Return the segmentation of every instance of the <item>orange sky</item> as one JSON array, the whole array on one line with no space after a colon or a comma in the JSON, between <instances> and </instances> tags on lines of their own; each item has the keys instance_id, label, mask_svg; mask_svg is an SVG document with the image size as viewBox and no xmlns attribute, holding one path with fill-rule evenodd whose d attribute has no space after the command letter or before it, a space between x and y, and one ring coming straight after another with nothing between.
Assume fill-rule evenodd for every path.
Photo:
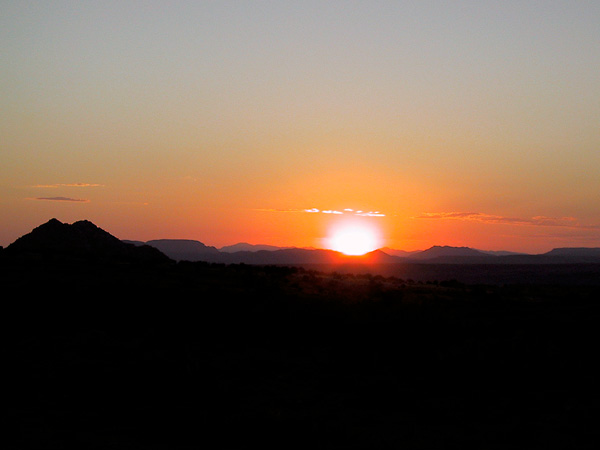
<instances>
[{"instance_id":1,"label":"orange sky","mask_svg":"<svg viewBox=\"0 0 600 450\"><path fill-rule=\"evenodd\" d=\"M171 5L156 1L91 3L60 1L40 4L4 3L0 16L0 112L0 245L5 246L53 216L67 223L86 218L121 239L188 238L219 247L242 241L287 246L323 246L336 222L358 218L353 213L327 214L326 210L380 211L379 217L360 217L381 232L383 245L406 250L424 249L434 245L462 245L481 249L541 252L564 246L600 246L600 139L599 126L600 4L589 2L524 3L515 1L454 3L377 1L373 2L202 2Z\"/></svg>"}]
</instances>

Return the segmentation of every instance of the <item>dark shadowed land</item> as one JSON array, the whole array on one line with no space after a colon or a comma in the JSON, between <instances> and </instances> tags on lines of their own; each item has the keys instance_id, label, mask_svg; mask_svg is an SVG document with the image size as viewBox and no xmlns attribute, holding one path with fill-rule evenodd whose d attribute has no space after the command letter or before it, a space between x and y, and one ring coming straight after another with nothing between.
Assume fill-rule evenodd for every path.
<instances>
[{"instance_id":1,"label":"dark shadowed land","mask_svg":"<svg viewBox=\"0 0 600 450\"><path fill-rule=\"evenodd\" d=\"M240 448L491 448L498 449L597 448L600 436L597 424L600 403L596 362L600 312L597 283L560 283L466 283L439 276L426 281L369 274L326 273L304 268L169 261L146 249L143 257L115 244L111 251L37 252L28 246L25 257L0 251L6 371L9 376L8 425L18 438L17 448L129 448L137 449Z\"/></svg>"},{"instance_id":2,"label":"dark shadowed land","mask_svg":"<svg viewBox=\"0 0 600 450\"><path fill-rule=\"evenodd\" d=\"M336 265L316 264L307 264L300 266L308 269L349 274L370 274L424 282L456 280L466 284L499 285L529 285L586 286L600 286L600 263L512 264L439 264L425 263L419 264L375 264L366 266L359 264L341 264Z\"/></svg>"}]
</instances>

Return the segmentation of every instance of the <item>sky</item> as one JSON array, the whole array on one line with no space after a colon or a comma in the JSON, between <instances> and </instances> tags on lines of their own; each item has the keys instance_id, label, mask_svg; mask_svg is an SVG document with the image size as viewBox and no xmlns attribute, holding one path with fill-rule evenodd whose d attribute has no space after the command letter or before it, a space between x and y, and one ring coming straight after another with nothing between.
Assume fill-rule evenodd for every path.
<instances>
[{"instance_id":1,"label":"sky","mask_svg":"<svg viewBox=\"0 0 600 450\"><path fill-rule=\"evenodd\" d=\"M539 253L558 247L599 247L600 237L600 1L586 1L375 1L51 1L0 1L0 245L5 246L53 217L67 223L87 219L121 239L194 239L217 247L242 242L288 246L326 247L337 226L359 224L377 231L380 245L408 251L443 245Z\"/></svg>"}]
</instances>

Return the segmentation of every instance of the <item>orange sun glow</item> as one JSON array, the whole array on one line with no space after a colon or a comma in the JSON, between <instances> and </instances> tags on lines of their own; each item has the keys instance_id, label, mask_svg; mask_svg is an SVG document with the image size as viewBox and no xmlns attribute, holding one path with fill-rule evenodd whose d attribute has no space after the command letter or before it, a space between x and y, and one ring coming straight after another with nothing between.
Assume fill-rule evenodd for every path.
<instances>
[{"instance_id":1,"label":"orange sun glow","mask_svg":"<svg viewBox=\"0 0 600 450\"><path fill-rule=\"evenodd\" d=\"M328 240L330 249L349 255L362 255L379 248L380 242L378 233L375 229L362 225L352 224L354 225L346 225L333 229Z\"/></svg>"}]
</instances>

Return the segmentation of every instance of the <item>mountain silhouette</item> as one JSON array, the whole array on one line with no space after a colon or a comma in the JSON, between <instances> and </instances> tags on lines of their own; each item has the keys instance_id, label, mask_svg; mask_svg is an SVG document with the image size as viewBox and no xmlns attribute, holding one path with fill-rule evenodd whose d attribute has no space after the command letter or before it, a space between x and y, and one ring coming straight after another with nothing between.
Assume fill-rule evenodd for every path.
<instances>
[{"instance_id":1,"label":"mountain silhouette","mask_svg":"<svg viewBox=\"0 0 600 450\"><path fill-rule=\"evenodd\" d=\"M256 251L261 245L253 246L249 244L242 245L236 248L253 248L253 250L229 251L218 250L214 247L208 246L198 241L188 240L154 240L145 242L147 245L154 246L171 258L178 261L200 261L214 263L237 264L270 265L332 264L347 263L392 263L401 262L399 258L387 254L380 250L376 250L365 255L351 256L332 250L325 249L287 248L261 249Z\"/></svg>"},{"instance_id":2,"label":"mountain silhouette","mask_svg":"<svg viewBox=\"0 0 600 450\"><path fill-rule=\"evenodd\" d=\"M120 240L87 220L82 220L69 225L56 219L52 219L20 238L1 251L3 256L33 259L47 258L60 259L79 259L127 262L142 262L163 263L169 261L196 261L227 264L282 265L322 264L327 265L350 264L391 264L404 263L427 264L492 264L496 265L519 264L579 264L600 263L600 248L556 248L546 253L534 255L500 251L482 251L467 247L435 246L423 251L408 252L386 248L380 249L360 256L349 256L333 250L308 248L282 248L274 246L248 244L244 242L218 249L196 240L178 239L161 239L146 241Z\"/></svg>"},{"instance_id":3,"label":"mountain silhouette","mask_svg":"<svg viewBox=\"0 0 600 450\"><path fill-rule=\"evenodd\" d=\"M436 246L432 247L419 253L410 254L410 258L420 260L454 257L481 257L494 258L494 256L468 247L437 246Z\"/></svg>"},{"instance_id":4,"label":"mountain silhouette","mask_svg":"<svg viewBox=\"0 0 600 450\"><path fill-rule=\"evenodd\" d=\"M144 244L156 247L172 259L179 261L200 261L214 263L268 265L338 264L390 264L401 263L456 264L550 264L600 262L600 256L596 256L598 249L556 249L545 254L533 255L502 251L483 251L468 247L434 246L426 250L409 252L387 248L379 249L364 255L350 256L332 250L300 248L293 247L287 248L241 243L219 249L194 240L161 239L148 241ZM126 241L140 245L145 243L137 241Z\"/></svg>"},{"instance_id":5,"label":"mountain silhouette","mask_svg":"<svg viewBox=\"0 0 600 450\"><path fill-rule=\"evenodd\" d=\"M497 251L491 250L486 250L474 249L485 254L487 254L497 256L506 256L523 255L527 255L526 253L518 252L505 251L501 250Z\"/></svg>"},{"instance_id":6,"label":"mountain silhouette","mask_svg":"<svg viewBox=\"0 0 600 450\"><path fill-rule=\"evenodd\" d=\"M160 239L147 241L146 244L155 248L156 248L169 257L175 260L200 261L210 260L212 262L220 262L220 258L217 257L222 253L214 247L208 246L197 240L175 239ZM216 261L215 256L217 256Z\"/></svg>"},{"instance_id":7,"label":"mountain silhouette","mask_svg":"<svg viewBox=\"0 0 600 450\"><path fill-rule=\"evenodd\" d=\"M254 244L250 244L245 242L241 242L233 245L224 246L219 249L219 251L227 253L233 253L241 251L250 251L252 252L264 250L267 251L273 251L292 248L290 247L281 247L269 245Z\"/></svg>"},{"instance_id":8,"label":"mountain silhouette","mask_svg":"<svg viewBox=\"0 0 600 450\"><path fill-rule=\"evenodd\" d=\"M253 246L247 243L238 247L243 248L250 248L254 250L230 251L220 251L214 247L206 245L199 241L193 240L162 239L146 241L145 244L156 248L169 257L177 261L189 261L194 262L198 261L214 263L271 265L276 264L330 264L336 262L345 255L332 250L295 248L282 248L274 247L268 250L263 249L257 250L261 245ZM138 245L143 244L138 241L126 241Z\"/></svg>"},{"instance_id":9,"label":"mountain silhouette","mask_svg":"<svg viewBox=\"0 0 600 450\"><path fill-rule=\"evenodd\" d=\"M549 256L558 256L565 257L563 256L572 257L600 257L600 248L596 247L597 248L556 248L544 254L544 255Z\"/></svg>"},{"instance_id":10,"label":"mountain silhouette","mask_svg":"<svg viewBox=\"0 0 600 450\"><path fill-rule=\"evenodd\" d=\"M410 257L418 253L419 253L423 252L421 250L413 251L407 251L389 248L390 247L384 247L380 249L378 249L389 255L399 257L405 258L406 257Z\"/></svg>"},{"instance_id":11,"label":"mountain silhouette","mask_svg":"<svg viewBox=\"0 0 600 450\"><path fill-rule=\"evenodd\" d=\"M266 264L292 264L331 261L335 264L306 267L178 263L149 266L123 263L125 256L147 251L166 259L156 248L123 242L86 220L69 225L52 219L1 251L0 267L5 294L3 330L8 344L2 356L10 388L4 397L10 428L19 431L16 448L119 448L177 450L206 447L207 442L219 442L219 448L245 448L256 444L268 448L503 448L522 440L515 448L579 448L586 437L596 443L597 370L594 366L598 340L600 265L524 267L520 265L437 264L438 259L407 260L376 250L361 256L349 256L329 250L288 249L227 254L190 241L166 242L187 249L189 244L209 257ZM537 440L524 440L517 434L530 429ZM24 258L8 258L7 251Z\"/></svg>"},{"instance_id":12,"label":"mountain silhouette","mask_svg":"<svg viewBox=\"0 0 600 450\"><path fill-rule=\"evenodd\" d=\"M361 255L352 256L346 255L343 257L346 261L351 262L359 262L371 264L389 264L398 263L403 261L400 257L388 254L388 253L380 249Z\"/></svg>"},{"instance_id":13,"label":"mountain silhouette","mask_svg":"<svg viewBox=\"0 0 600 450\"><path fill-rule=\"evenodd\" d=\"M114 236L86 220L78 221L71 224L63 223L53 218L15 241L6 248L6 256L15 256L23 258L36 259L89 260L116 262L130 262L163 263L170 261L168 257L155 248L147 245L137 246L123 242Z\"/></svg>"}]
</instances>

